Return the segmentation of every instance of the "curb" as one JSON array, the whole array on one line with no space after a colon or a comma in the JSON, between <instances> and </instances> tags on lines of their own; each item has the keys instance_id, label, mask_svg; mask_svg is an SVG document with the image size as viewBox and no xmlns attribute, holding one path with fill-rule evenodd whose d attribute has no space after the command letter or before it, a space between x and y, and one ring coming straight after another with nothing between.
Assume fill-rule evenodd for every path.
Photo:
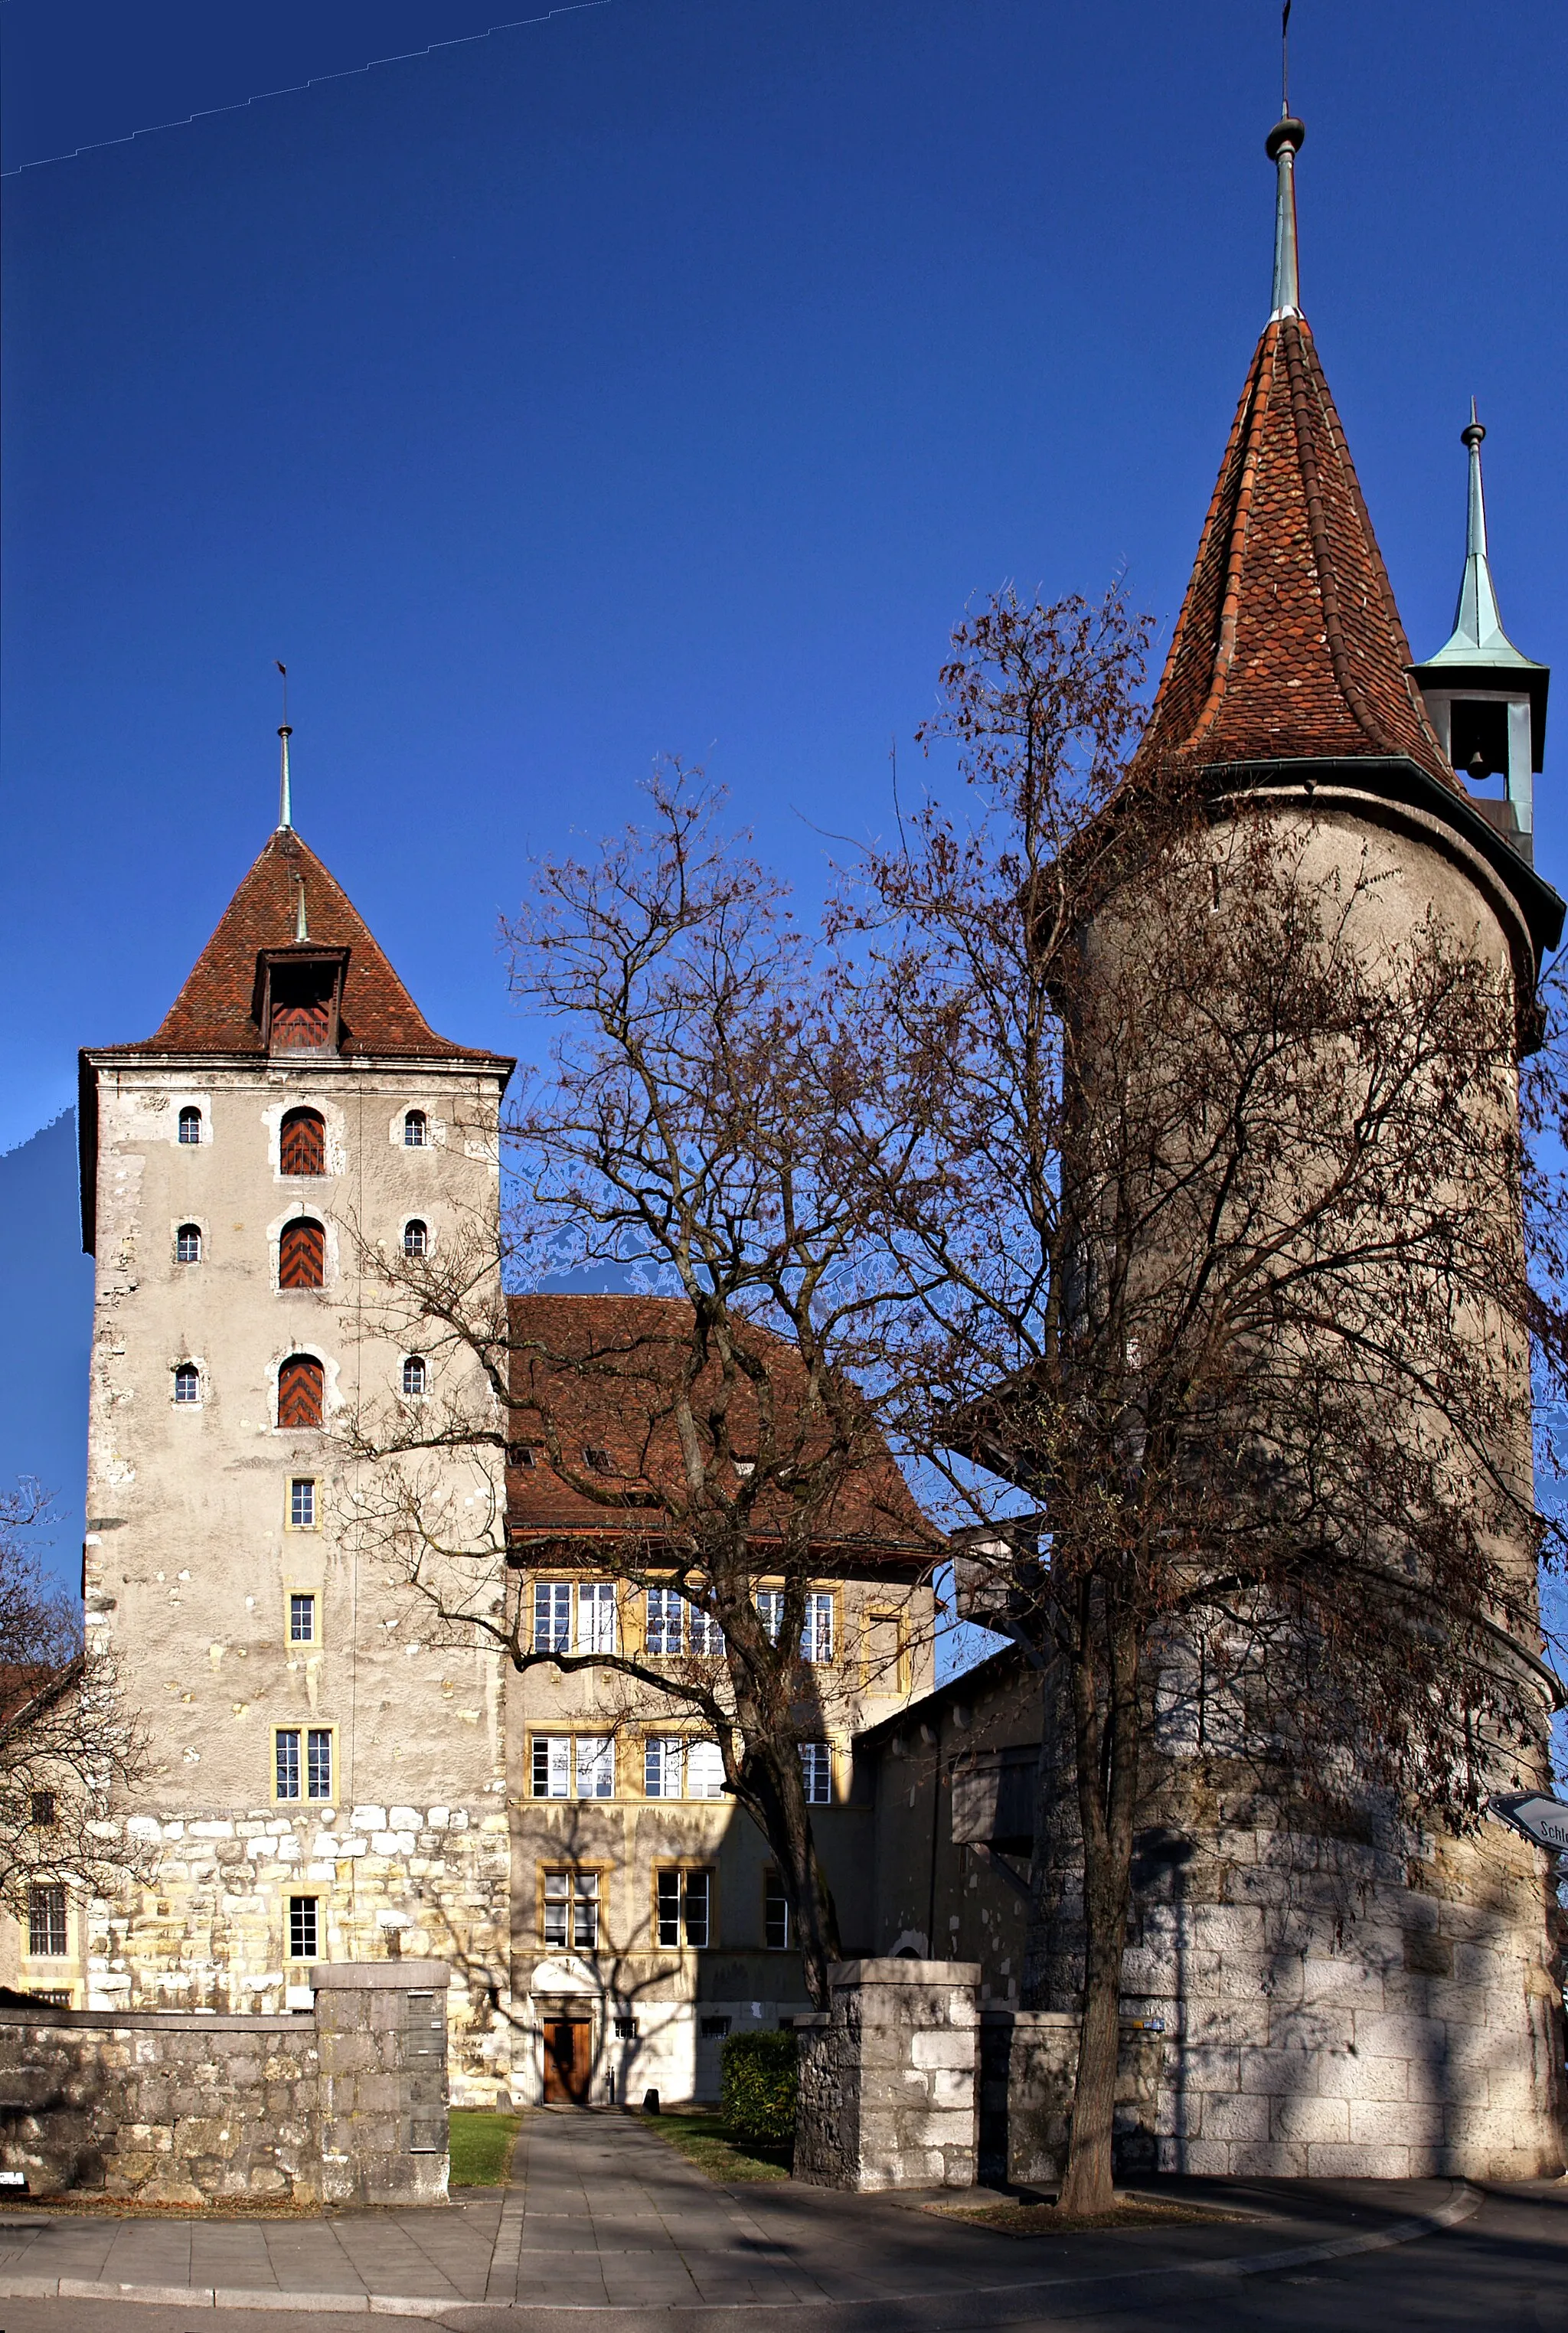
<instances>
[{"instance_id":1,"label":"curb","mask_svg":"<svg viewBox=\"0 0 1568 2333\"><path fill-rule=\"evenodd\" d=\"M864 2300L690 2304L630 2309L621 2305L505 2303L438 2296L112 2283L103 2280L20 2275L0 2276L0 2299L74 2299L216 2309L421 2318L444 2323L481 2315L493 2324L510 2319L521 2328L591 2319L606 2333L645 2333L651 2319L682 2328L769 2328L819 2333L838 2327L872 2333L876 2311L884 2311L890 2328L911 2328L958 2306L973 2326L976 2303L1004 2304L1013 2312L1036 2297L1093 2287L1137 2285L1155 2278L1246 2278L1390 2250L1461 2224L1477 2213L1485 2199L1481 2190L1459 2182L1459 2192L1434 2212L1395 2223L1385 2229L1242 2258L1178 2262L1004 2285L971 2286L961 2293L919 2296L880 2295Z\"/></svg>"}]
</instances>

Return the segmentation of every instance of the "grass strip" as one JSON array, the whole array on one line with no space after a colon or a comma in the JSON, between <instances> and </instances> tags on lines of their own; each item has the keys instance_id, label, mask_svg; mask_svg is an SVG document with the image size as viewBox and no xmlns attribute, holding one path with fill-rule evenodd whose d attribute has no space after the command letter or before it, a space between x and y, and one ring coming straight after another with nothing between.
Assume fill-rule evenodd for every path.
<instances>
[{"instance_id":1,"label":"grass strip","mask_svg":"<svg viewBox=\"0 0 1568 2333\"><path fill-rule=\"evenodd\" d=\"M927 2212L967 2225L1015 2237L1043 2237L1090 2231L1150 2229L1236 2223L1239 2214L1129 2194L1117 2198L1111 2212L1098 2214L1067 2213L1050 2202L1021 2203L998 2197L989 2204L930 2203L920 2207Z\"/></svg>"},{"instance_id":2,"label":"grass strip","mask_svg":"<svg viewBox=\"0 0 1568 2333\"><path fill-rule=\"evenodd\" d=\"M790 2177L791 2148L760 2146L731 2132L719 2117L710 2112L673 2112L666 2110L656 2116L639 2113L636 2118L643 2127L656 2133L713 2181L727 2184L783 2180Z\"/></svg>"},{"instance_id":3,"label":"grass strip","mask_svg":"<svg viewBox=\"0 0 1568 2333\"><path fill-rule=\"evenodd\" d=\"M450 2187L498 2186L505 2182L512 2146L521 2124L520 2115L495 2110L454 2109L449 2117Z\"/></svg>"}]
</instances>

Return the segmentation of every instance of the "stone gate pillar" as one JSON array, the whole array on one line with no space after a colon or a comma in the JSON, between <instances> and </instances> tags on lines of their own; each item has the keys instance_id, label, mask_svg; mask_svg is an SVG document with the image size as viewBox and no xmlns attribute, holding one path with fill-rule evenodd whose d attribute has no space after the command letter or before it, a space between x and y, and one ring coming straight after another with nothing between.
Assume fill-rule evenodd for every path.
<instances>
[{"instance_id":1,"label":"stone gate pillar","mask_svg":"<svg viewBox=\"0 0 1568 2333\"><path fill-rule=\"evenodd\" d=\"M972 2186L976 2172L976 2061L978 1963L894 1959L831 1963L829 2013L795 2021L801 2050L794 2176L804 2182L865 2192L899 2187Z\"/></svg>"},{"instance_id":2,"label":"stone gate pillar","mask_svg":"<svg viewBox=\"0 0 1568 2333\"><path fill-rule=\"evenodd\" d=\"M447 1964L432 1959L313 1964L310 1970L320 2059L320 2117L323 2202L411 2204L442 2201L447 2192L448 2152L446 1994L450 1977Z\"/></svg>"}]
</instances>

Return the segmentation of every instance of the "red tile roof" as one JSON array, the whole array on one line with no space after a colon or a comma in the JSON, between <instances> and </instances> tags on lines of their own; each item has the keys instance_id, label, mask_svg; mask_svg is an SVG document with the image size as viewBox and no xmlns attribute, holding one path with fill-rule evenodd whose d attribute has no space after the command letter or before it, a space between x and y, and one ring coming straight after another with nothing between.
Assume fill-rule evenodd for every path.
<instances>
[{"instance_id":1,"label":"red tile roof","mask_svg":"<svg viewBox=\"0 0 1568 2333\"><path fill-rule=\"evenodd\" d=\"M534 1448L536 1464L507 1467L508 1528L515 1541L663 1531L667 1525L654 1486L662 1483L684 1497L686 1478L671 1416L671 1389L689 1354L690 1308L681 1300L612 1295L516 1295L508 1298L515 1408L508 1429L511 1443ZM938 1543L880 1435L868 1420L866 1457L843 1482L813 1530L813 1544L842 1562L919 1560ZM764 1331L753 1330L754 1349L765 1356L786 1445L794 1431L788 1411L803 1388L803 1368L791 1346ZM563 1464L582 1477L588 1448L608 1452L611 1471L599 1480L619 1503L604 1505L560 1479L546 1456L546 1420L557 1437ZM743 1454L755 1429L755 1405L744 1388L733 1397L731 1435ZM759 1537L778 1532L779 1509L770 1527L765 1506L759 1501Z\"/></svg>"},{"instance_id":2,"label":"red tile roof","mask_svg":"<svg viewBox=\"0 0 1568 2333\"><path fill-rule=\"evenodd\" d=\"M1287 315L1270 321L1258 344L1227 445L1174 638L1135 769L1175 755L1211 766L1275 759L1408 757L1455 792L1460 792L1407 670L1411 658L1333 401L1305 321Z\"/></svg>"},{"instance_id":3,"label":"red tile roof","mask_svg":"<svg viewBox=\"0 0 1568 2333\"><path fill-rule=\"evenodd\" d=\"M278 829L245 877L158 1031L148 1040L106 1051L257 1055L263 1053L263 1033L254 1013L258 955L288 946L295 938L299 886L303 881L311 945L349 950L341 1011L341 1053L420 1059L488 1061L495 1057L458 1045L431 1031L364 922L324 865L291 830Z\"/></svg>"}]
</instances>

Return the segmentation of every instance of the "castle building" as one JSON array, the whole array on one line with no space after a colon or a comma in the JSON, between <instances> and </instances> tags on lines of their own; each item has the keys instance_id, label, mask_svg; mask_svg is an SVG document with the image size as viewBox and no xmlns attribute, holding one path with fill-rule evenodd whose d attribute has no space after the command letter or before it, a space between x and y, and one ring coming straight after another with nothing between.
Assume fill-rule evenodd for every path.
<instances>
[{"instance_id":1,"label":"castle building","mask_svg":"<svg viewBox=\"0 0 1568 2333\"><path fill-rule=\"evenodd\" d=\"M435 1629L363 1522L365 1466L343 1429L356 1416L488 1399L477 1361L412 1349L389 1328L379 1256L430 1257L476 1232L498 1253L499 1110L513 1063L431 1032L345 894L288 823L286 811L153 1037L82 1055L81 1121L84 1243L96 1262L84 1581L87 1630L148 1734L147 1778L120 1816L140 1867L119 1902L52 1904L16 1942L18 1981L78 2006L274 2011L305 2004L309 1962L428 1953L448 1960L457 2096L604 2096L611 2083L713 2092L724 2032L806 2007L787 1907L758 1834L723 1796L714 1747L658 1704L638 1705L596 1672L511 1671L492 1646ZM820 1736L802 1748L813 1819L851 1944L870 1935L868 1808L851 1805L849 1741L857 1724L931 1684L929 1563L904 1483L890 1462L822 1541L803 1653ZM633 1596L604 1569L602 1519L505 1429L495 1444L433 1457L425 1493L474 1524L499 1598L518 1593L534 1646L575 1654L627 1641L670 1661L689 1651L690 1615L674 1592ZM646 1337L649 1305L626 1297L512 1297L517 1348L570 1357L585 1338ZM629 1512L645 1503L629 1401L564 1388L585 1462L625 1476Z\"/></svg>"}]
</instances>

